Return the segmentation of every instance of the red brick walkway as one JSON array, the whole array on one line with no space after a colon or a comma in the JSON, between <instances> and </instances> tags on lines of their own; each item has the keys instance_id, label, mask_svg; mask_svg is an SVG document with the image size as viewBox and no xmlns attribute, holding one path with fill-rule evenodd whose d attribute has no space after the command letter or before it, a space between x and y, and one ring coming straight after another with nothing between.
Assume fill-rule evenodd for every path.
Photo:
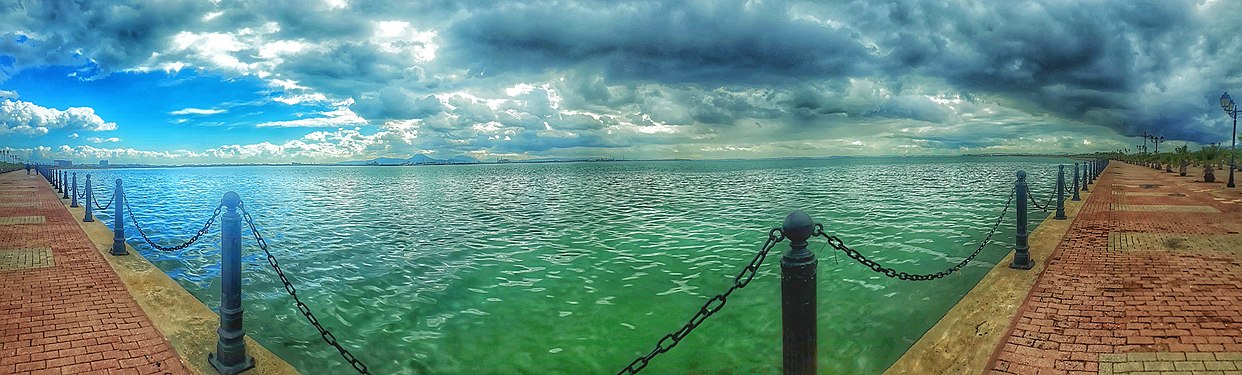
<instances>
[{"instance_id":1,"label":"red brick walkway","mask_svg":"<svg viewBox=\"0 0 1242 375\"><path fill-rule=\"evenodd\" d=\"M1007 337L998 348L989 367L992 373L1033 374L1109 374L1146 371L1153 374L1170 373L1241 374L1236 358L1242 358L1242 268L1242 189L1225 189L1223 183L1201 183L1202 168L1191 167L1188 178L1114 161L1092 188L1093 192L1018 312ZM1218 180L1227 178L1227 172L1217 171Z\"/></svg>"},{"instance_id":2,"label":"red brick walkway","mask_svg":"<svg viewBox=\"0 0 1242 375\"><path fill-rule=\"evenodd\" d=\"M72 374L93 373L126 374L183 374L187 371L165 338L153 328L151 321L125 289L120 280L77 223L81 218L72 218L59 198L41 177L27 177L24 170L0 175L0 374Z\"/></svg>"}]
</instances>

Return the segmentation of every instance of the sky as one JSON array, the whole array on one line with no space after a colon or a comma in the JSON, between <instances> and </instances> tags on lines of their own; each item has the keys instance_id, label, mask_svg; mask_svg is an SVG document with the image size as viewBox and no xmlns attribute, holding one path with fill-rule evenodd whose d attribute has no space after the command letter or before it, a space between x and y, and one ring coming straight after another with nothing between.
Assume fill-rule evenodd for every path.
<instances>
[{"instance_id":1,"label":"sky","mask_svg":"<svg viewBox=\"0 0 1242 375\"><path fill-rule=\"evenodd\" d=\"M423 154L443 158L465 154L482 160L583 157L700 159L872 155L950 155L988 153L1074 153L1134 149L1144 132L1166 137L1167 147L1229 141L1233 123L1218 106L1221 93L1242 88L1242 0L1005 1L911 0L881 1L383 1L42 1L0 0L0 147L31 160L162 164L330 162Z\"/></svg>"}]
</instances>

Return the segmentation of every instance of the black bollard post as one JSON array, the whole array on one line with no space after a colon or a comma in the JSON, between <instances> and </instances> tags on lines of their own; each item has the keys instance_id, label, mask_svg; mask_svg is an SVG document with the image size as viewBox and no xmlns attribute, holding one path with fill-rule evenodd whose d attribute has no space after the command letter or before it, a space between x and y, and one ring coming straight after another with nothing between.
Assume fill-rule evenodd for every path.
<instances>
[{"instance_id":1,"label":"black bollard post","mask_svg":"<svg viewBox=\"0 0 1242 375\"><path fill-rule=\"evenodd\" d=\"M1080 177L1079 168L1079 163L1076 162L1074 172L1074 180L1072 192L1073 192L1071 201L1080 201L1079 190L1079 181Z\"/></svg>"},{"instance_id":2,"label":"black bollard post","mask_svg":"<svg viewBox=\"0 0 1242 375\"><path fill-rule=\"evenodd\" d=\"M245 349L243 323L243 309L241 305L241 292L240 288L241 278L241 218L237 211L238 206L242 201L236 192L228 192L223 197L221 202L227 209L221 217L221 251L222 255L221 278L221 286L220 327L217 331L219 335L216 352L208 354L208 361L219 373L228 375L240 373L255 367L253 358L247 355Z\"/></svg>"},{"instance_id":3,"label":"black bollard post","mask_svg":"<svg viewBox=\"0 0 1242 375\"><path fill-rule=\"evenodd\" d=\"M85 194L85 213L83 218L83 222L94 222L93 211L93 193L91 181L91 177L88 173L86 176L85 191L84 196Z\"/></svg>"},{"instance_id":4,"label":"black bollard post","mask_svg":"<svg viewBox=\"0 0 1242 375\"><path fill-rule=\"evenodd\" d=\"M1093 184L1095 179L1096 168L1095 167L1095 161L1094 160L1090 161L1089 160L1090 169L1090 173L1088 173L1088 177L1087 182L1089 184Z\"/></svg>"},{"instance_id":5,"label":"black bollard post","mask_svg":"<svg viewBox=\"0 0 1242 375\"><path fill-rule=\"evenodd\" d=\"M1016 246L1013 260L1009 267L1011 268L1028 270L1032 268L1034 264L1030 257L1029 248L1027 241L1028 237L1027 226L1027 210L1028 188L1026 181L1026 172L1019 170L1016 174L1017 178L1016 187Z\"/></svg>"},{"instance_id":6,"label":"black bollard post","mask_svg":"<svg viewBox=\"0 0 1242 375\"><path fill-rule=\"evenodd\" d=\"M1057 205L1054 219L1059 220L1063 220L1067 219L1064 203L1065 195L1064 197L1065 189L1065 165L1058 165L1057 190Z\"/></svg>"},{"instance_id":7,"label":"black bollard post","mask_svg":"<svg viewBox=\"0 0 1242 375\"><path fill-rule=\"evenodd\" d=\"M70 207L74 208L79 207L78 202L78 196L77 191L78 193L77 185L76 172L74 172L72 176L72 184L71 203Z\"/></svg>"},{"instance_id":8,"label":"black bollard post","mask_svg":"<svg viewBox=\"0 0 1242 375\"><path fill-rule=\"evenodd\" d=\"M811 217L802 210L792 211L786 218L782 226L783 235L790 240L790 249L782 257L781 264L782 274L781 278L783 342L783 374L815 374L817 370L817 307L816 298L817 284L816 280L817 260L814 253L807 249L807 239L813 234L814 223Z\"/></svg>"},{"instance_id":9,"label":"black bollard post","mask_svg":"<svg viewBox=\"0 0 1242 375\"><path fill-rule=\"evenodd\" d=\"M1082 187L1082 191L1089 191L1088 185L1089 183L1089 178L1090 174L1088 164L1087 162L1084 162L1084 166L1082 179L1083 179Z\"/></svg>"},{"instance_id":10,"label":"black bollard post","mask_svg":"<svg viewBox=\"0 0 1242 375\"><path fill-rule=\"evenodd\" d=\"M114 207L113 224L114 238L112 249L110 254L117 256L128 255L124 238L123 213L124 195L122 183L122 179L118 178L115 180L114 201L113 203Z\"/></svg>"},{"instance_id":11,"label":"black bollard post","mask_svg":"<svg viewBox=\"0 0 1242 375\"><path fill-rule=\"evenodd\" d=\"M68 171L63 171L61 177L62 177L61 181L62 189L63 194L62 199L69 199L68 176Z\"/></svg>"}]
</instances>

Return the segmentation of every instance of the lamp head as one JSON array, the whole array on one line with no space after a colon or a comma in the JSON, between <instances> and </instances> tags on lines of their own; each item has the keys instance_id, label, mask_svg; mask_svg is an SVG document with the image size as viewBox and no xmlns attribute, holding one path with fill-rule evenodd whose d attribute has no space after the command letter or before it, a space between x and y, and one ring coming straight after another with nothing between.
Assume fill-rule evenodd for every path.
<instances>
[{"instance_id":1,"label":"lamp head","mask_svg":"<svg viewBox=\"0 0 1242 375\"><path fill-rule=\"evenodd\" d=\"M1220 98L1220 104L1223 110L1228 113L1231 113L1235 111L1236 104L1226 91Z\"/></svg>"}]
</instances>

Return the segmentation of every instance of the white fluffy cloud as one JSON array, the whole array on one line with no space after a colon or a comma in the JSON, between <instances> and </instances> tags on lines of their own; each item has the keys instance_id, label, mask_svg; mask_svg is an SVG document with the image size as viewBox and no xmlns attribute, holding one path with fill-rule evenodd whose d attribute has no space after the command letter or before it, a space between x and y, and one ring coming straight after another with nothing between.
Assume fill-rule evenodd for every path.
<instances>
[{"instance_id":1,"label":"white fluffy cloud","mask_svg":"<svg viewBox=\"0 0 1242 375\"><path fill-rule=\"evenodd\" d=\"M89 107L71 107L64 110L43 107L33 103L19 100L4 100L0 105L0 135L9 134L20 134L34 136L46 135L50 130L63 128L72 130L103 131L116 130L116 123L106 122Z\"/></svg>"},{"instance_id":2,"label":"white fluffy cloud","mask_svg":"<svg viewBox=\"0 0 1242 375\"><path fill-rule=\"evenodd\" d=\"M92 143L114 143L122 141L120 138L116 137L103 138L99 137L89 137L85 140Z\"/></svg>"},{"instance_id":3,"label":"white fluffy cloud","mask_svg":"<svg viewBox=\"0 0 1242 375\"><path fill-rule=\"evenodd\" d=\"M179 116L186 115L213 115L228 112L224 109L207 109L195 108L189 107L178 110L170 111L169 115Z\"/></svg>"}]
</instances>

